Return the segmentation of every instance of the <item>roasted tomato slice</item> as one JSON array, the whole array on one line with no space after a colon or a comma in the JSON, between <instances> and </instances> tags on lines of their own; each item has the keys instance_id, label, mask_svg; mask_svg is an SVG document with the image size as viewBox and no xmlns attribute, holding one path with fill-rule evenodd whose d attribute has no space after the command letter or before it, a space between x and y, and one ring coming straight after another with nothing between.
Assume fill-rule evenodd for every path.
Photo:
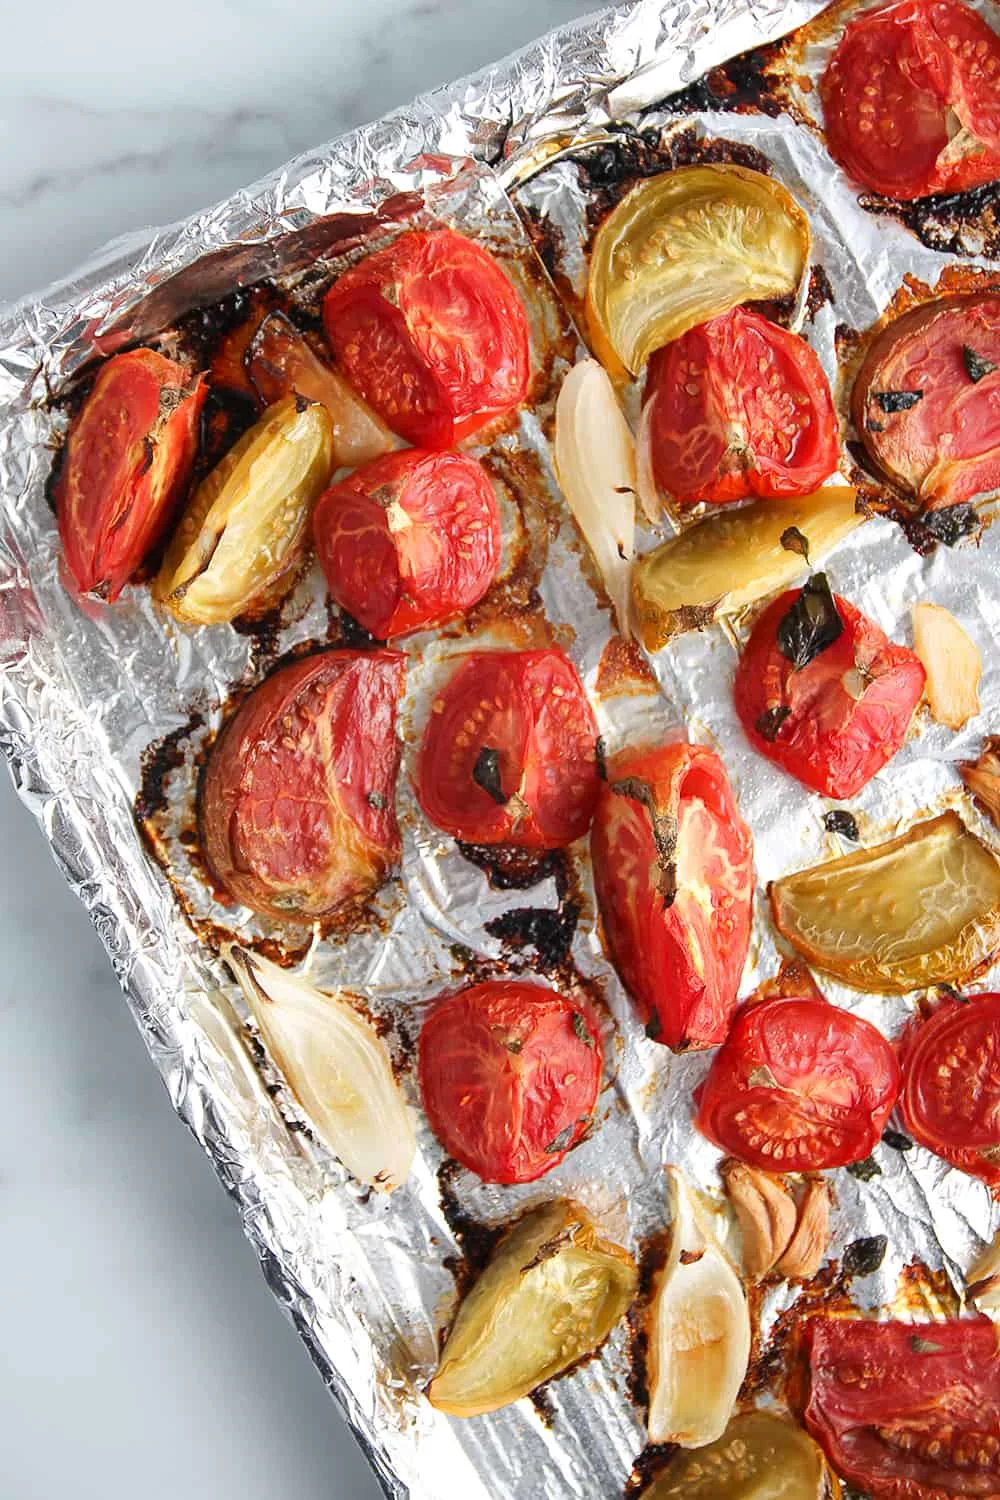
<instances>
[{"instance_id":1,"label":"roasted tomato slice","mask_svg":"<svg viewBox=\"0 0 1000 1500\"><path fill-rule=\"evenodd\" d=\"M967 1004L946 999L928 1020L913 1023L904 1035L902 1047L903 1087L900 1102L906 1128L923 1145L943 1159L994 1186L1000 1185L1000 993L975 995Z\"/></svg>"},{"instance_id":2,"label":"roasted tomato slice","mask_svg":"<svg viewBox=\"0 0 1000 1500\"><path fill-rule=\"evenodd\" d=\"M929 509L957 504L1000 488L1000 296L974 293L938 299L908 312L888 324L873 341L852 391L852 415L859 435L877 467Z\"/></svg>"},{"instance_id":3,"label":"roasted tomato slice","mask_svg":"<svg viewBox=\"0 0 1000 1500\"><path fill-rule=\"evenodd\" d=\"M199 420L207 389L200 377L193 380L188 370L149 349L141 348L112 357L103 365L86 400L71 424L54 493L65 560L80 591L115 600L164 532L185 489L197 447Z\"/></svg>"},{"instance_id":4,"label":"roasted tomato slice","mask_svg":"<svg viewBox=\"0 0 1000 1500\"><path fill-rule=\"evenodd\" d=\"M992 1497L1000 1494L1000 1348L993 1323L984 1317L921 1324L819 1317L808 1322L806 1336L810 1362L810 1389L804 1419L838 1473L877 1500L948 1500L952 1497Z\"/></svg>"},{"instance_id":5,"label":"roasted tomato slice","mask_svg":"<svg viewBox=\"0 0 1000 1500\"><path fill-rule=\"evenodd\" d=\"M496 261L487 251L455 231L410 231L345 272L330 288L323 305L324 326L338 360L361 395L395 432L414 445L446 449L525 400L530 376L528 322L520 296Z\"/></svg>"},{"instance_id":6,"label":"roasted tomato slice","mask_svg":"<svg viewBox=\"0 0 1000 1500\"><path fill-rule=\"evenodd\" d=\"M278 919L307 922L364 901L377 890L398 861L401 843L393 805L400 749L396 734L396 703L403 684L405 657L389 650L365 653L331 650L282 667L251 693L223 728L211 751L202 780L199 808L203 847L211 870L233 900Z\"/></svg>"},{"instance_id":7,"label":"roasted tomato slice","mask_svg":"<svg viewBox=\"0 0 1000 1500\"><path fill-rule=\"evenodd\" d=\"M595 886L606 947L651 1036L677 1051L718 1045L727 1034L749 945L754 877L752 835L740 815L721 759L709 749L681 742L616 757L601 788L591 840Z\"/></svg>"},{"instance_id":8,"label":"roasted tomato slice","mask_svg":"<svg viewBox=\"0 0 1000 1500\"><path fill-rule=\"evenodd\" d=\"M768 1171L810 1171L840 1166L869 1157L881 1136L900 1089L900 1069L892 1047L875 1027L862 1018L816 998L776 998L743 1006L698 1092L697 1128L716 1146L752 1166Z\"/></svg>"},{"instance_id":9,"label":"roasted tomato slice","mask_svg":"<svg viewBox=\"0 0 1000 1500\"><path fill-rule=\"evenodd\" d=\"M486 471L476 459L460 453L437 453L411 449L386 456L354 472L348 480L325 491L314 514L313 527L318 555L333 598L379 640L440 624L477 604L495 579L501 552L501 527L496 495Z\"/></svg>"},{"instance_id":10,"label":"roasted tomato slice","mask_svg":"<svg viewBox=\"0 0 1000 1500\"><path fill-rule=\"evenodd\" d=\"M558 992L537 984L504 981L476 984L438 1001L425 1023L420 1038L419 1070L423 1102L432 1128L448 1154L487 1181L507 1184L534 1181L560 1162L589 1126L600 1084L603 1060L598 1032L584 1010Z\"/></svg>"},{"instance_id":11,"label":"roasted tomato slice","mask_svg":"<svg viewBox=\"0 0 1000 1500\"><path fill-rule=\"evenodd\" d=\"M755 495L763 497L796 496L811 493L838 467L837 421L828 384L817 354L801 339L747 309L738 308L697 327L657 352L649 362L644 400L651 403L649 415L652 471L658 487L682 505L731 502Z\"/></svg>"},{"instance_id":12,"label":"roasted tomato slice","mask_svg":"<svg viewBox=\"0 0 1000 1500\"><path fill-rule=\"evenodd\" d=\"M789 591L771 604L758 621L740 660L735 677L735 703L742 725L755 748L810 788L838 800L853 797L899 751L923 691L926 672L913 650L891 643L879 627L846 600L830 593L823 575L815 575L803 589Z\"/></svg>"},{"instance_id":13,"label":"roasted tomato slice","mask_svg":"<svg viewBox=\"0 0 1000 1500\"><path fill-rule=\"evenodd\" d=\"M830 152L853 178L880 193L906 201L929 194L962 191L1000 177L1000 39L985 21L968 6L953 0L904 0L861 15L849 24L824 76L821 91Z\"/></svg>"},{"instance_id":14,"label":"roasted tomato slice","mask_svg":"<svg viewBox=\"0 0 1000 1500\"><path fill-rule=\"evenodd\" d=\"M417 795L426 814L438 827L466 842L540 849L563 846L582 836L590 826L599 783L596 760L597 724L576 670L561 650L547 649L521 652L475 652L468 655L433 702L417 765Z\"/></svg>"}]
</instances>

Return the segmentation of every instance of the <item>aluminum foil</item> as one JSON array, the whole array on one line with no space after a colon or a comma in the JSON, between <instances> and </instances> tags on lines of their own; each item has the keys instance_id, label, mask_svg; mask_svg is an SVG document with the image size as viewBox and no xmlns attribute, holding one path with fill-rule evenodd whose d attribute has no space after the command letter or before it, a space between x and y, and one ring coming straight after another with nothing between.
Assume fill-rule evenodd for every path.
<instances>
[{"instance_id":1,"label":"aluminum foil","mask_svg":"<svg viewBox=\"0 0 1000 1500\"><path fill-rule=\"evenodd\" d=\"M392 1496L595 1500L620 1494L644 1441L642 1413L629 1394L630 1338L623 1324L598 1358L547 1389L546 1398L462 1424L436 1414L420 1396L454 1303L461 1219L500 1225L521 1207L566 1192L589 1204L610 1234L639 1252L665 1223L662 1164L678 1161L703 1188L717 1192L716 1153L691 1127L691 1091L708 1067L706 1057L675 1058L644 1037L594 935L592 891L584 854L571 850L526 891L502 890L421 818L406 771L429 694L448 660L470 644L464 629L411 642L400 809L405 849L402 876L349 938L274 928L211 899L187 843L199 756L233 692L251 684L274 655L331 633L319 573L302 580L269 643L222 626L188 632L154 613L144 588L130 589L115 608L81 608L62 587L55 526L43 492L62 418L48 404L96 356L160 332L185 312L267 276L308 298L318 256L327 273L406 224L436 218L483 238L520 282L531 312L537 380L519 426L482 447L505 509L507 611L476 618L477 638L561 641L580 668L611 750L637 736L688 734L719 747L756 840L760 899L744 993L779 963L762 896L769 878L841 851L822 825L823 804L748 750L734 715L730 684L743 625L686 636L653 658L649 678L613 671L611 616L554 482L548 439L555 390L580 348L573 320L588 232L586 158L626 119L668 142L680 129L757 147L807 208L835 297L804 328L834 377L836 326L867 327L909 273L933 286L948 260L895 221L864 210L807 126L824 40L797 54L779 113L685 113L652 107L740 50L783 35L823 9L815 0L643 0L555 33L518 56L303 157L212 210L148 238L118 242L69 281L13 309L0 324L0 742L21 796L36 814L67 878L90 912L173 1100L233 1196L268 1277ZM412 1180L389 1199L363 1192L301 1127L294 1104L253 1048L237 991L214 951L233 932L246 942L277 938L321 983L346 985L386 1022L408 1096L419 1105L410 1060L426 1000L464 975L524 967L587 993L605 1016L606 1078L594 1130L541 1184L495 1189L448 1167L424 1124ZM985 649L982 713L957 737L923 719L904 749L851 806L870 842L949 804L997 846L961 789L954 768L998 722L1000 675L986 650L1000 623L1000 578L990 556L994 537L920 559L889 521L871 521L829 559L830 581L898 639L907 639L909 604L924 596L951 608ZM885 1234L883 1265L848 1288L855 1301L933 1317L996 1222L988 1190L922 1151L880 1147L871 1179L834 1174L833 1263L853 1239ZM560 916L570 890L580 918L569 951L546 969L531 950L506 947L496 920L518 906ZM894 1035L913 1005L825 985L829 995ZM762 1307L762 1340L781 1335L786 1289ZM563 299L543 273L533 247L542 247ZM149 747L160 747L153 798Z\"/></svg>"}]
</instances>

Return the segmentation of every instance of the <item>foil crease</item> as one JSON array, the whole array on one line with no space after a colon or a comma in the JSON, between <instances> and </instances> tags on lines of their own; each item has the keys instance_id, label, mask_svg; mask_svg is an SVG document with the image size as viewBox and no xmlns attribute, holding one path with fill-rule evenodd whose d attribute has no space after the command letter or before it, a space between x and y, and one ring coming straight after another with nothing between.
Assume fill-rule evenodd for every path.
<instances>
[{"instance_id":1,"label":"foil crease","mask_svg":"<svg viewBox=\"0 0 1000 1500\"><path fill-rule=\"evenodd\" d=\"M117 607L83 612L64 590L45 485L61 420L47 404L93 358L160 331L183 313L265 276L304 277L316 258L354 253L393 224L429 212L483 237L514 268L528 264L541 225L557 227L559 284L580 288L587 194L576 152L640 110L642 129L688 129L758 146L806 207L837 298L804 329L833 376L835 324L869 325L908 272L933 285L946 261L897 225L865 214L816 139L785 116L672 113L655 105L737 52L783 35L821 11L819 0L642 0L559 30L516 56L302 157L201 216L108 246L73 278L7 311L0 325L0 744L20 795L39 820L65 876L90 913L177 1110L204 1146L240 1213L266 1274L392 1497L545 1500L618 1496L645 1439L641 1417L627 1391L630 1351L624 1325L597 1359L549 1388L550 1418L526 1403L465 1424L437 1415L420 1396L456 1296L451 1260L459 1251L438 1180L442 1154L424 1124L412 1179L389 1199L363 1192L296 1121L295 1106L253 1056L237 988L200 938L220 925L251 940L269 933L246 914L219 908L182 852L181 823L191 803L200 737L213 729L229 690L255 672L252 642L226 628L187 632L157 617L143 589L129 590ZM756 838L760 901L744 993L779 962L762 894L773 876L840 852L822 824L822 804L750 751L735 720L730 684L741 627L685 636L652 660L658 693L615 697L597 692L599 666L612 631L576 531L563 512L540 586L546 619L569 641L612 751L631 736L687 733L719 747ZM611 1235L637 1249L665 1222L662 1164L676 1161L705 1189L717 1184L717 1153L691 1129L690 1093L708 1066L705 1056L674 1058L644 1037L594 935L586 860L574 860L584 914L571 949L576 974L607 997L607 1078L595 1131L540 1183L512 1191L486 1187L464 1172L452 1184L465 1213L498 1224L519 1207L566 1192L588 1203ZM391 1023L391 1044L404 1064L426 1000L462 973L457 951L488 967L505 956L486 924L515 905L554 909L560 898L554 879L525 892L501 892L423 821L402 776L403 878L381 898L378 931L361 930L344 944L305 940L302 955L317 982L348 986ZM904 1268L918 1260L944 1279L926 1283L916 1314L930 1317L996 1223L988 1190L922 1151L881 1148L870 1181L837 1173L832 1255L860 1236L887 1235L884 1265L851 1290L861 1303L891 1305ZM986 645L1000 627L1000 589L990 545L919 559L890 522L872 521L833 554L830 581L898 639L907 639L909 604L926 596L954 611ZM957 737L927 722L852 806L869 842L948 804L998 847L959 785L955 767L1000 720L1000 677L987 661L980 716ZM556 381L580 347L570 317L544 279L535 277L532 310L536 349L550 372L537 404L486 453L501 483L519 451L533 455L544 503L559 506L546 435ZM196 709L204 722L189 732L154 831L161 860L152 859L132 817L145 748L172 731L185 732ZM454 638L423 646L401 715L408 746ZM281 649L324 634L322 590L313 575L281 633ZM824 984L830 996L895 1034L912 1005ZM765 1336L794 1294L783 1288L763 1308ZM403 1086L416 1107L416 1083L404 1065Z\"/></svg>"}]
</instances>

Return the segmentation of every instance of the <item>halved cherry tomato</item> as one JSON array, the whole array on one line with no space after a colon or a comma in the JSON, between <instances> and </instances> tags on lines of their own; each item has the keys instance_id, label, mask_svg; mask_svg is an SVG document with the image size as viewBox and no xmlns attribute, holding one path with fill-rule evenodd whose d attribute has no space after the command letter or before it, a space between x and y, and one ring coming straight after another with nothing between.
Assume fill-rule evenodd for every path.
<instances>
[{"instance_id":1,"label":"halved cherry tomato","mask_svg":"<svg viewBox=\"0 0 1000 1500\"><path fill-rule=\"evenodd\" d=\"M923 691L926 673L914 651L890 642L880 628L842 597L821 592L819 574L802 590L792 590L778 598L761 616L740 659L735 678L735 703L743 728L754 747L810 788L838 800L854 797L899 750ZM808 656L810 628L818 622L808 590L831 613L829 630L815 655Z\"/></svg>"},{"instance_id":2,"label":"halved cherry tomato","mask_svg":"<svg viewBox=\"0 0 1000 1500\"><path fill-rule=\"evenodd\" d=\"M1000 1494L1000 1346L993 1323L985 1317L924 1323L817 1317L807 1322L806 1337L810 1360L810 1391L804 1419L839 1474L878 1500L948 1500L952 1497L994 1497Z\"/></svg>"},{"instance_id":3,"label":"halved cherry tomato","mask_svg":"<svg viewBox=\"0 0 1000 1500\"><path fill-rule=\"evenodd\" d=\"M449 1154L486 1181L509 1184L533 1181L558 1164L589 1127L603 1071L600 1038L584 1009L552 989L537 984L507 981L479 983L439 1000L424 1025L420 1039L420 1086L431 1127Z\"/></svg>"},{"instance_id":4,"label":"halved cherry tomato","mask_svg":"<svg viewBox=\"0 0 1000 1500\"><path fill-rule=\"evenodd\" d=\"M743 1006L698 1092L697 1128L716 1146L752 1166L771 1171L807 1171L840 1166L869 1157L881 1136L900 1089L900 1070L893 1048L877 1029L863 1018L816 998L777 998Z\"/></svg>"},{"instance_id":5,"label":"halved cherry tomato","mask_svg":"<svg viewBox=\"0 0 1000 1500\"><path fill-rule=\"evenodd\" d=\"M652 404L650 414L651 461L657 486L683 505L732 502L753 495L764 497L794 496L812 493L838 466L837 421L828 384L817 354L801 339L747 309L738 308L697 327L658 351L650 360L644 398Z\"/></svg>"},{"instance_id":6,"label":"halved cherry tomato","mask_svg":"<svg viewBox=\"0 0 1000 1500\"><path fill-rule=\"evenodd\" d=\"M1000 296L972 293L933 300L890 322L873 340L852 392L852 414L857 431L874 462L886 475L930 509L958 504L1000 488Z\"/></svg>"},{"instance_id":7,"label":"halved cherry tomato","mask_svg":"<svg viewBox=\"0 0 1000 1500\"><path fill-rule=\"evenodd\" d=\"M672 743L655 750L631 752L613 760L601 789L591 840L595 887L608 953L652 1037L677 1051L718 1045L727 1034L748 949L754 879L752 837L737 808L723 764L713 750L685 743Z\"/></svg>"},{"instance_id":8,"label":"halved cherry tomato","mask_svg":"<svg viewBox=\"0 0 1000 1500\"><path fill-rule=\"evenodd\" d=\"M495 492L484 467L474 458L460 453L437 453L411 449L386 456L354 472L347 480L325 491L314 514L313 527L318 555L333 598L379 640L440 624L470 608L481 599L495 578L501 551L500 517Z\"/></svg>"},{"instance_id":9,"label":"halved cherry tomato","mask_svg":"<svg viewBox=\"0 0 1000 1500\"><path fill-rule=\"evenodd\" d=\"M596 759L597 725L576 670L558 648L517 652L470 652L434 701L418 758L416 783L419 802L432 822L457 838L474 843L542 849L563 846L582 836L590 825L599 784Z\"/></svg>"},{"instance_id":10,"label":"halved cherry tomato","mask_svg":"<svg viewBox=\"0 0 1000 1500\"><path fill-rule=\"evenodd\" d=\"M112 357L102 367L83 406L70 425L62 467L54 490L65 560L80 591L114 601L162 535L182 497L197 448L199 420L207 389L202 378L150 349L140 348Z\"/></svg>"},{"instance_id":11,"label":"halved cherry tomato","mask_svg":"<svg viewBox=\"0 0 1000 1500\"><path fill-rule=\"evenodd\" d=\"M203 848L212 872L234 901L279 919L306 922L368 899L399 861L400 840L393 802L401 747L395 733L397 699L404 683L405 659L400 653L330 650L284 666L257 687L224 726L211 751L202 780L199 807Z\"/></svg>"},{"instance_id":12,"label":"halved cherry tomato","mask_svg":"<svg viewBox=\"0 0 1000 1500\"><path fill-rule=\"evenodd\" d=\"M1000 39L980 15L957 0L905 0L860 15L849 24L822 80L822 98L830 152L851 176L878 192L905 201L933 193L956 192L984 184L1000 176Z\"/></svg>"},{"instance_id":13,"label":"halved cherry tomato","mask_svg":"<svg viewBox=\"0 0 1000 1500\"><path fill-rule=\"evenodd\" d=\"M448 448L524 400L530 378L528 324L521 298L497 262L485 249L450 229L411 231L342 274L327 293L323 308L324 326L338 360L364 398L395 432L415 445L437 449Z\"/></svg>"},{"instance_id":14,"label":"halved cherry tomato","mask_svg":"<svg viewBox=\"0 0 1000 1500\"><path fill-rule=\"evenodd\" d=\"M916 1140L943 1159L994 1186L1000 1184L1000 993L974 995L967 1004L946 999L928 1020L912 1023L902 1041L903 1088L900 1101L904 1123Z\"/></svg>"}]
</instances>

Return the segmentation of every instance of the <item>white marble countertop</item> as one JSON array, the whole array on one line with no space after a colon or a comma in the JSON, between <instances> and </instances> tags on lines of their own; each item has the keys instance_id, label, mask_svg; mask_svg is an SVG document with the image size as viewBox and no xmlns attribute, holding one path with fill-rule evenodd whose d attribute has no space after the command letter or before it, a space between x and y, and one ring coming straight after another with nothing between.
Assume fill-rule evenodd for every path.
<instances>
[{"instance_id":1,"label":"white marble countertop","mask_svg":"<svg viewBox=\"0 0 1000 1500\"><path fill-rule=\"evenodd\" d=\"M65 888L36 827L0 772L0 1224L0 1283L4 1288L4 1356L0 1364L4 1499L143 1500L372 1500L380 1492L297 1339L276 1308L222 1189L170 1107L83 911ZM298 152L525 43L543 30L593 8L580 0L339 0L285 6L276 0L178 0L158 9L115 0L51 0L4 10L5 77L0 110L0 298L12 300L65 273L102 242L127 230L180 217L226 195Z\"/></svg>"}]
</instances>

